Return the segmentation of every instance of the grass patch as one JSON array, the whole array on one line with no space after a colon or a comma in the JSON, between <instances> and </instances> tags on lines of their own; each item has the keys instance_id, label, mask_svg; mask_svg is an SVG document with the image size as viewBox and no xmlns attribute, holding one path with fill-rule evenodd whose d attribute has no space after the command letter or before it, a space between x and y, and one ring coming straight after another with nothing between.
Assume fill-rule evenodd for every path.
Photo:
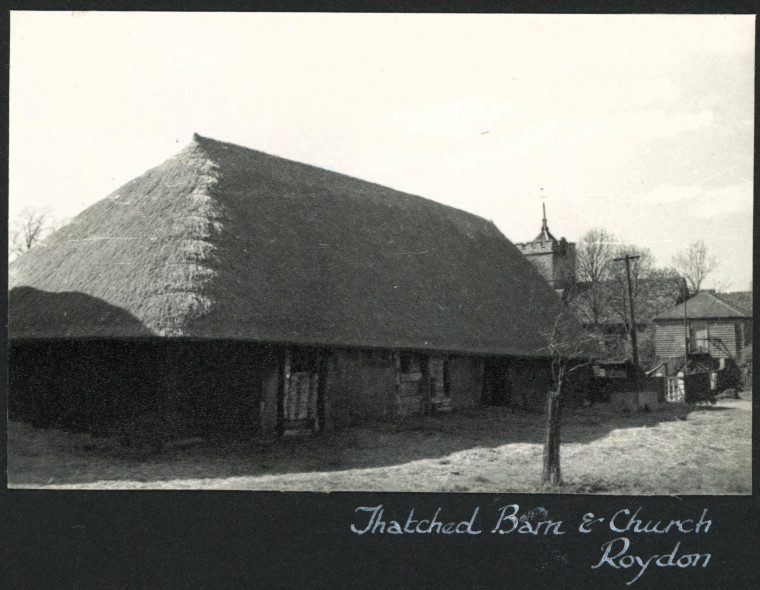
<instances>
[{"instance_id":1,"label":"grass patch","mask_svg":"<svg viewBox=\"0 0 760 590\"><path fill-rule=\"evenodd\" d=\"M228 489L253 490L475 492L550 492L598 494L751 494L751 399L721 400L716 406L668 405L654 412L620 414L605 404L567 411L563 414L561 459L564 485L544 490L540 484L545 417L539 414L515 414L500 408L479 408L438 416L419 416L325 433L315 438L293 438L271 441L243 440L193 440L156 454L130 454L114 440L33 428L25 424L9 422L8 459L9 487L93 488L98 489Z\"/></svg>"}]
</instances>

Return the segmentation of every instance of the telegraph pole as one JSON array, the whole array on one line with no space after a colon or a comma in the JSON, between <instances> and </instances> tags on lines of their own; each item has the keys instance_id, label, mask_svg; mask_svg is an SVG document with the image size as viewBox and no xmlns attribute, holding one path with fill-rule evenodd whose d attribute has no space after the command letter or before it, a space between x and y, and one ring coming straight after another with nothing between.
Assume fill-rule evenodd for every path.
<instances>
[{"instance_id":1,"label":"telegraph pole","mask_svg":"<svg viewBox=\"0 0 760 590\"><path fill-rule=\"evenodd\" d=\"M684 333L684 374L685 376L688 364L688 359L690 343L687 313L687 297L688 299L687 281L685 277L683 280L683 301L684 313L683 317Z\"/></svg>"},{"instance_id":2,"label":"telegraph pole","mask_svg":"<svg viewBox=\"0 0 760 590\"><path fill-rule=\"evenodd\" d=\"M638 371L639 366L639 362L636 327L634 305L630 268L630 260L634 260L640 258L640 256L631 256L627 254L621 257L612 259L615 261L624 261L626 268L627 286L630 305L631 327L631 339L633 362Z\"/></svg>"}]
</instances>

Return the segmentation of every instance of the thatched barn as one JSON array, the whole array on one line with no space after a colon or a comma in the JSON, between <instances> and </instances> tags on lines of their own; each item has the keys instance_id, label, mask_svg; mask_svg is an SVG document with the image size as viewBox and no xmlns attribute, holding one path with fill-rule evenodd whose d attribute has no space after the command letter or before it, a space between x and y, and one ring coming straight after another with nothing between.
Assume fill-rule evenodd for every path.
<instances>
[{"instance_id":1,"label":"thatched barn","mask_svg":"<svg viewBox=\"0 0 760 590\"><path fill-rule=\"evenodd\" d=\"M320 429L378 417L489 404L541 405L552 380L546 340L560 319L568 338L578 327L566 314L560 300L525 257L490 222L469 213L351 177L196 135L185 149L82 212L72 222L14 261L9 270L10 415L36 424L102 432L147 432L178 436L212 432L281 433L298 428Z\"/></svg>"}]
</instances>

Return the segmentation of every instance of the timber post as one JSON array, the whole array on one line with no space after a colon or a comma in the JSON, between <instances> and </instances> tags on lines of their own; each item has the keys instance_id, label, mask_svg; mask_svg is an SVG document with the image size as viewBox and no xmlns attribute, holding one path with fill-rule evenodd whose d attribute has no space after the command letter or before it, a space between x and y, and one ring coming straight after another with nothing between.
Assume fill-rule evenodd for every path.
<instances>
[{"instance_id":1,"label":"timber post","mask_svg":"<svg viewBox=\"0 0 760 590\"><path fill-rule=\"evenodd\" d=\"M321 350L318 361L318 383L317 388L316 411L314 431L318 432L325 429L327 414L327 402L326 398L327 394L328 362L329 353Z\"/></svg>"},{"instance_id":2,"label":"timber post","mask_svg":"<svg viewBox=\"0 0 760 590\"><path fill-rule=\"evenodd\" d=\"M431 375L431 357L428 355L424 355L421 365L422 375L421 384L424 403L424 413L431 413L433 408L432 407Z\"/></svg>"},{"instance_id":3,"label":"timber post","mask_svg":"<svg viewBox=\"0 0 760 590\"><path fill-rule=\"evenodd\" d=\"M635 373L634 378L637 395L640 390L639 377L639 373L640 369L637 340L637 331L634 307L634 300L632 288L632 284L630 270L630 260L640 259L640 256L632 256L627 254L621 257L612 259L615 261L624 261L626 269L627 289L630 307L631 324L630 337L631 335L632 357Z\"/></svg>"}]
</instances>

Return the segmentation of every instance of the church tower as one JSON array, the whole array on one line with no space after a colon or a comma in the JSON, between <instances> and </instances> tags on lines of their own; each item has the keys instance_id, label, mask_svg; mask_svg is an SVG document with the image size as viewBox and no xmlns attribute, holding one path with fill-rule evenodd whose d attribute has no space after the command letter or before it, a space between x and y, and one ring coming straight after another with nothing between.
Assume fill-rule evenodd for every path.
<instances>
[{"instance_id":1,"label":"church tower","mask_svg":"<svg viewBox=\"0 0 760 590\"><path fill-rule=\"evenodd\" d=\"M547 282L556 290L562 291L575 284L576 250L575 243L568 242L563 236L559 241L553 236L548 227L544 203L542 226L539 233L533 241L515 244L520 250L534 265Z\"/></svg>"}]
</instances>

